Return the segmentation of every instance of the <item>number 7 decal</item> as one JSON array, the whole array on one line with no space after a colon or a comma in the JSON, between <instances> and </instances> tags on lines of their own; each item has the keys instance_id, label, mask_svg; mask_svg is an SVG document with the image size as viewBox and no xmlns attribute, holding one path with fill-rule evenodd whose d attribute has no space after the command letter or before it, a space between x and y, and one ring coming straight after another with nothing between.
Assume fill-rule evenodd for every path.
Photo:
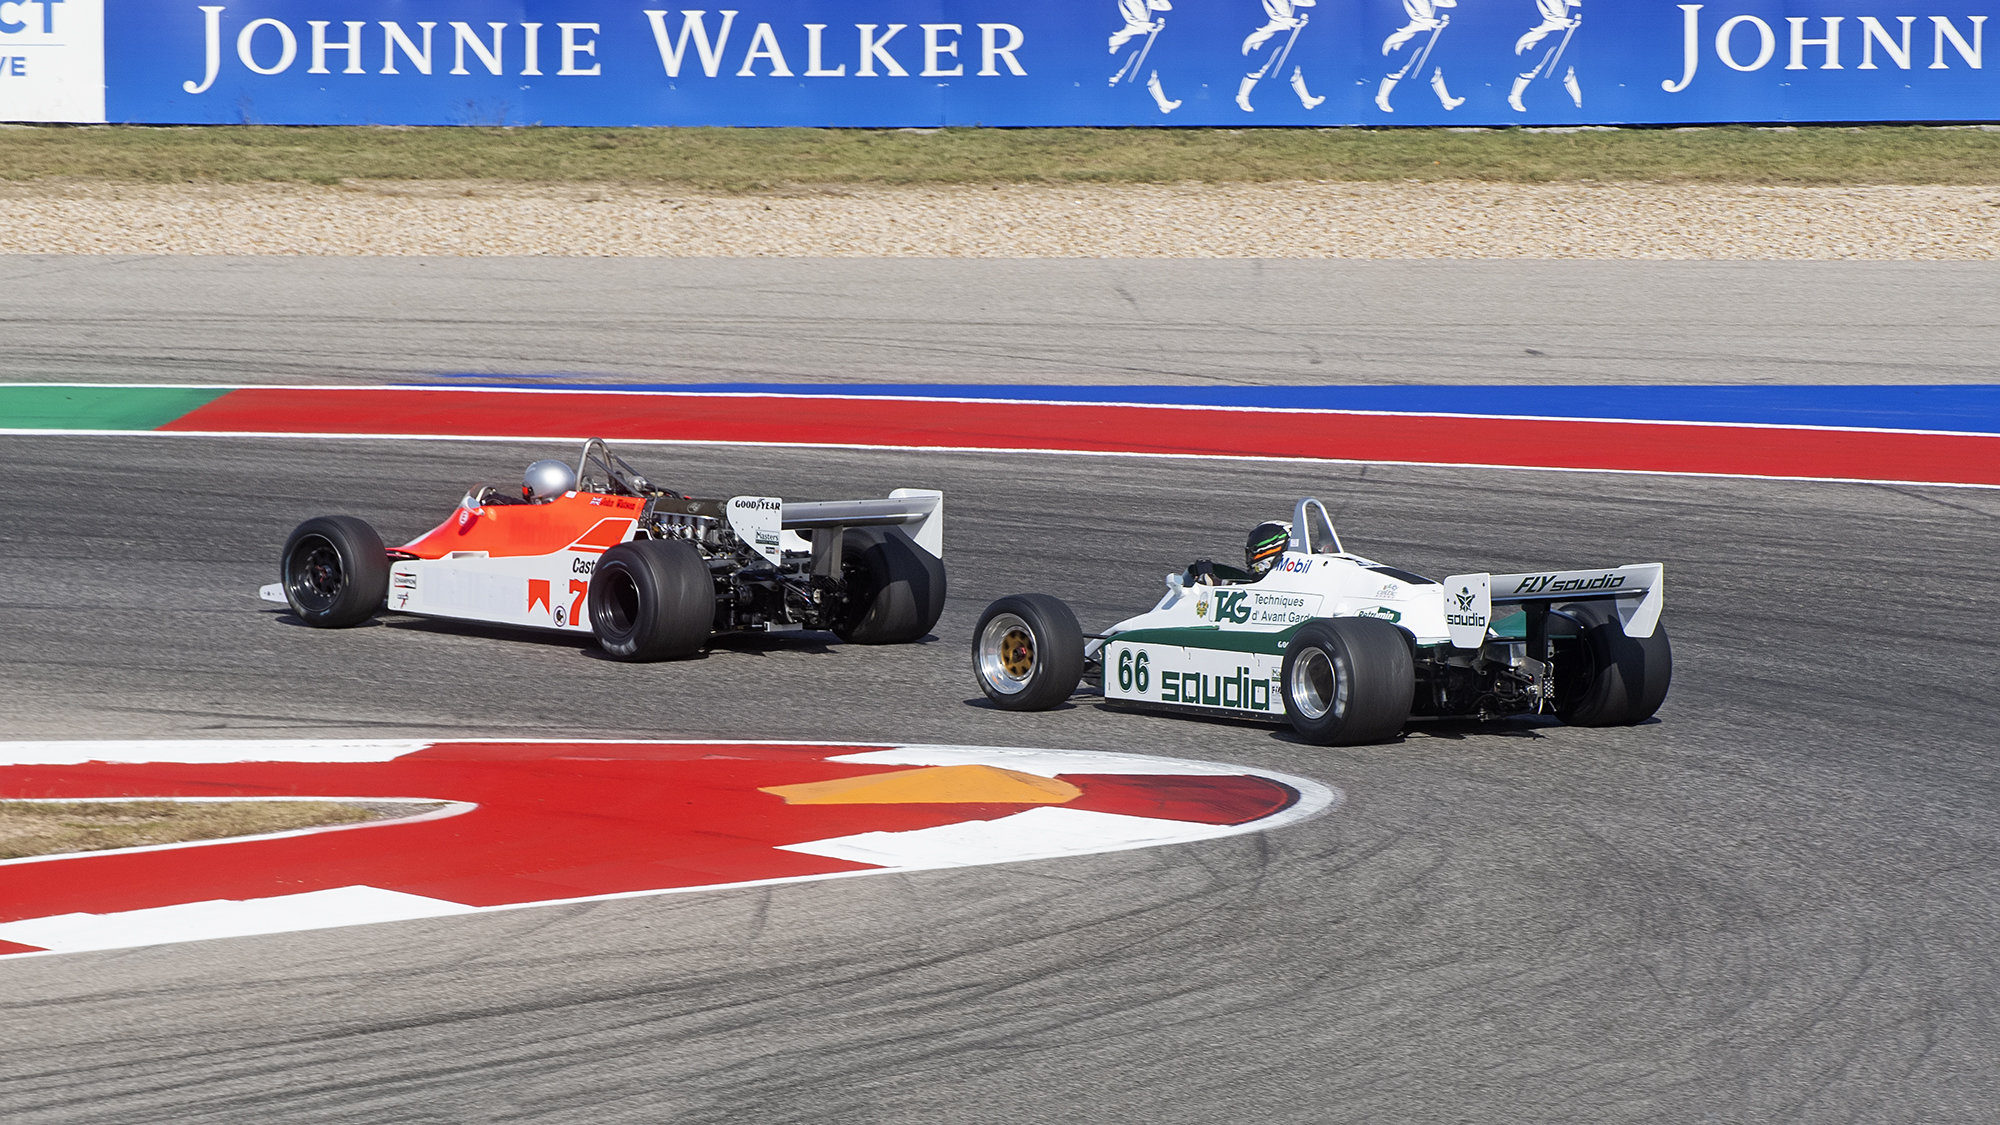
<instances>
[{"instance_id":1,"label":"number 7 decal","mask_svg":"<svg viewBox=\"0 0 2000 1125\"><path fill-rule=\"evenodd\" d=\"M570 609L570 622L574 625L581 625L583 618L583 610L588 588L588 580L570 579L569 588L573 598L572 605Z\"/></svg>"}]
</instances>

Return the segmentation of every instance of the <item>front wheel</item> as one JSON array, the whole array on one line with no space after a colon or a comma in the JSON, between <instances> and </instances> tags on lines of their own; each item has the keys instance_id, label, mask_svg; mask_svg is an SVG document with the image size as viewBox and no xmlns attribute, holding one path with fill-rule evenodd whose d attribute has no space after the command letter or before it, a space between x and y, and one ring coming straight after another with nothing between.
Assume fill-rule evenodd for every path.
<instances>
[{"instance_id":1,"label":"front wheel","mask_svg":"<svg viewBox=\"0 0 2000 1125\"><path fill-rule=\"evenodd\" d=\"M1359 745L1385 741L1400 731L1412 710L1415 683L1414 659L1402 629L1378 618L1322 618L1304 624L1289 642L1281 668L1284 709L1290 723L1306 741L1319 745Z\"/></svg>"},{"instance_id":2,"label":"front wheel","mask_svg":"<svg viewBox=\"0 0 2000 1125\"><path fill-rule=\"evenodd\" d=\"M705 560L692 544L675 540L637 540L609 548L593 571L589 586L588 601L592 629L603 652L616 659L636 662L683 658L701 651L712 633L716 609L715 584Z\"/></svg>"},{"instance_id":3,"label":"front wheel","mask_svg":"<svg viewBox=\"0 0 2000 1125\"><path fill-rule=\"evenodd\" d=\"M384 546L378 534L364 521L347 515L313 518L299 525L289 536L281 556L281 583L290 607L306 624L316 627L337 628L353 626L368 620L385 605L390 573Z\"/></svg>"},{"instance_id":4,"label":"front wheel","mask_svg":"<svg viewBox=\"0 0 2000 1125\"><path fill-rule=\"evenodd\" d=\"M1083 634L1073 612L1062 601L1046 595L1028 594L1006 597L993 602L982 615L975 630L972 653L974 669L981 690L996 707L1016 711L1048 710L1066 701L1078 688L1083 670Z\"/></svg>"}]
</instances>

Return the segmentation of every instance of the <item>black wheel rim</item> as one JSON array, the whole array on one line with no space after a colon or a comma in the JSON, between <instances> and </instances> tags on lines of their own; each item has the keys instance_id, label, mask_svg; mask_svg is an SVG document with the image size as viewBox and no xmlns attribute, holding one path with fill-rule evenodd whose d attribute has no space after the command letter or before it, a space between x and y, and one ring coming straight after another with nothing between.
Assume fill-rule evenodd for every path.
<instances>
[{"instance_id":1,"label":"black wheel rim","mask_svg":"<svg viewBox=\"0 0 2000 1125\"><path fill-rule=\"evenodd\" d=\"M338 549L328 540L320 536L310 536L300 540L294 547L287 570L287 590L295 606L307 612L324 612L332 607L346 586L347 578Z\"/></svg>"},{"instance_id":2,"label":"black wheel rim","mask_svg":"<svg viewBox=\"0 0 2000 1125\"><path fill-rule=\"evenodd\" d=\"M621 568L615 566L610 568L601 567L592 580L592 590L597 592L600 600L593 608L593 624L601 633L620 637L631 632L639 611L639 594L631 576Z\"/></svg>"},{"instance_id":3,"label":"black wheel rim","mask_svg":"<svg viewBox=\"0 0 2000 1125\"><path fill-rule=\"evenodd\" d=\"M844 604L840 612L840 620L844 628L853 629L859 625L871 606L876 588L875 572L865 559L845 559L842 565L843 590Z\"/></svg>"}]
</instances>

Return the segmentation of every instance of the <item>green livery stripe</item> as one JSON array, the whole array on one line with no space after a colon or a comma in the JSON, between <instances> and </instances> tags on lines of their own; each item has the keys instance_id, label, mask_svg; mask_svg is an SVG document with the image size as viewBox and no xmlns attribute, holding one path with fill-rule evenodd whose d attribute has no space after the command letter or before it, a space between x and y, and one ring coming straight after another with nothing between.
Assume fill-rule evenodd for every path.
<instances>
[{"instance_id":1,"label":"green livery stripe","mask_svg":"<svg viewBox=\"0 0 2000 1125\"><path fill-rule=\"evenodd\" d=\"M200 388L105 386L23 386L0 386L0 429L97 430L145 431L157 429L231 392L228 387Z\"/></svg>"},{"instance_id":2,"label":"green livery stripe","mask_svg":"<svg viewBox=\"0 0 2000 1125\"><path fill-rule=\"evenodd\" d=\"M1109 643L1168 645L1219 651L1280 655L1284 652L1284 644L1293 637L1301 626L1296 625L1277 632L1224 631L1215 626L1202 626L1142 629L1119 634L1109 639Z\"/></svg>"}]
</instances>

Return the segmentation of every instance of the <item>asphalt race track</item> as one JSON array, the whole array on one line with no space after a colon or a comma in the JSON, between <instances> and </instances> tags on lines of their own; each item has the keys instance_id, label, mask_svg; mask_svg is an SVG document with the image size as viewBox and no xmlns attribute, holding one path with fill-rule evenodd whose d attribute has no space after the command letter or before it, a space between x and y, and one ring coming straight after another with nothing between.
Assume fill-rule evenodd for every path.
<instances>
[{"instance_id":1,"label":"asphalt race track","mask_svg":"<svg viewBox=\"0 0 2000 1125\"><path fill-rule=\"evenodd\" d=\"M429 373L556 373L605 380L1188 383L1987 383L2000 381L1992 340L2000 313L2000 275L1983 262L1100 261L289 258L0 256L0 371L9 382L381 383Z\"/></svg>"},{"instance_id":2,"label":"asphalt race track","mask_svg":"<svg viewBox=\"0 0 2000 1125\"><path fill-rule=\"evenodd\" d=\"M1283 1121L1991 1121L2000 1092L2000 823L1992 637L2000 491L1604 475L1006 455L634 447L639 467L673 488L811 498L877 495L901 484L945 489L952 598L931 643L867 650L812 637L730 641L692 663L626 667L582 644L388 617L345 633L308 630L254 597L292 524L322 511L360 514L394 540L439 521L470 482L511 482L539 445L134 436L0 438L9 491L0 504L0 737L544 736L871 739L1104 749L1207 759L1316 778L1345 792L1341 808L1282 830L1165 848L1015 865L592 904L0 963L0 1118L10 1121L1150 1122ZM1238 551L1244 529L1305 493L1325 499L1350 548L1424 573L1662 560L1678 676L1656 723L1600 732L1529 722L1421 728L1394 745L1325 751L1255 726L1111 713L1092 703L1025 717L980 704L965 652L985 601L1021 589L1060 594L1094 628L1152 602L1168 569ZM1940 343L1913 317L1878 352L1940 350L1942 370L1852 365L1857 381L1990 379L1989 323ZM229 380L286 361L287 340L217 328L202 349L240 353ZM98 378L195 382L200 372L132 355ZM6 380L86 376L32 365L3 348ZM1832 355L1800 364L1799 381L1843 382ZM295 352L291 377L333 379Z\"/></svg>"}]
</instances>

